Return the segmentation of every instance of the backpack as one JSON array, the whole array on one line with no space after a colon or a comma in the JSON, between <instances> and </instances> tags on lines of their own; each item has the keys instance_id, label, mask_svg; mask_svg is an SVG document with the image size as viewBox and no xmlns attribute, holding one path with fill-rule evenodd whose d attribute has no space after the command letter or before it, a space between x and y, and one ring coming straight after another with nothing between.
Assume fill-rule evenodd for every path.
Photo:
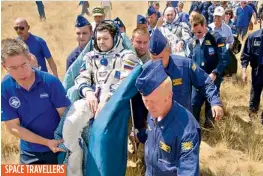
<instances>
[{"instance_id":1,"label":"backpack","mask_svg":"<svg viewBox=\"0 0 263 176\"><path fill-rule=\"evenodd\" d=\"M237 73L238 67L238 63L237 59L235 55L232 51L229 50L229 63L225 70L223 75L226 76L232 76L232 75Z\"/></svg>"}]
</instances>

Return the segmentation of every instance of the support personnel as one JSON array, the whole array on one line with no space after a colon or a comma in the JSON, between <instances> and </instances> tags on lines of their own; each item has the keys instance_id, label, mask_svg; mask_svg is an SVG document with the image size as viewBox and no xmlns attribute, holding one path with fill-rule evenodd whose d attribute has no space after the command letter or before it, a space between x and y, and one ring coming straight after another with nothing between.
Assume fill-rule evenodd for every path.
<instances>
[{"instance_id":1,"label":"support personnel","mask_svg":"<svg viewBox=\"0 0 263 176\"><path fill-rule=\"evenodd\" d=\"M241 54L242 75L243 80L246 84L247 80L247 74L246 70L249 63L252 68L251 73L252 82L251 87L249 106L249 114L250 118L252 118L252 114L257 113L257 112L259 108L261 95L263 87L263 30L262 28L250 34L246 40L242 55ZM263 25L263 11L260 15L261 22ZM262 121L262 125L263 123L263 113L262 111L261 117Z\"/></svg>"},{"instance_id":2,"label":"support personnel","mask_svg":"<svg viewBox=\"0 0 263 176\"><path fill-rule=\"evenodd\" d=\"M216 87L212 82L211 78L197 65L192 60L185 57L170 54L170 47L168 44L166 39L158 29L156 29L151 36L150 42L149 46L150 56L152 60L161 59L165 68L166 73L170 76L173 82L173 99L185 107L190 111L192 111L192 106L191 108L192 103L191 98L192 90L192 86L202 94L205 98L211 104L214 117L219 120L223 115L223 112L221 100L220 100L218 91ZM198 122L200 120L197 118Z\"/></svg>"},{"instance_id":3,"label":"support personnel","mask_svg":"<svg viewBox=\"0 0 263 176\"><path fill-rule=\"evenodd\" d=\"M134 48L138 57L140 58L143 63L144 63L151 59L150 58L148 50L149 44L150 36L146 28L136 28L133 32L131 41Z\"/></svg>"},{"instance_id":4,"label":"support personnel","mask_svg":"<svg viewBox=\"0 0 263 176\"><path fill-rule=\"evenodd\" d=\"M192 17L191 24L191 29L195 36L189 44L189 50L191 51L189 57L200 67L207 73L216 86L219 92L220 88L220 85L222 81L222 74L225 69L228 65L229 61L229 54L226 47L224 40L218 33L211 33L207 31L205 18L202 15L198 14ZM213 121L212 116L211 108L210 104L206 101L206 97L201 93L199 89L194 88L192 92L192 102L193 114L198 120L200 117L201 108L204 102L206 102L206 121L205 126L209 127L213 124L210 123Z\"/></svg>"},{"instance_id":5,"label":"support personnel","mask_svg":"<svg viewBox=\"0 0 263 176\"><path fill-rule=\"evenodd\" d=\"M136 87L141 94L144 103L149 113L147 120L148 128L146 132L147 138L145 145L146 176L171 176L175 175L180 176L199 176L199 149L201 140L199 125L191 113L173 99L173 91L172 80L167 75L163 66L162 61L158 60L145 65L144 69L137 79L136 82Z\"/></svg>"},{"instance_id":6,"label":"support personnel","mask_svg":"<svg viewBox=\"0 0 263 176\"><path fill-rule=\"evenodd\" d=\"M66 69L67 71L70 66L78 57L82 51L88 43L90 40L93 33L92 32L92 27L88 20L84 17L80 15L79 14L76 20L75 27L75 31L78 44L78 45L70 54L67 58Z\"/></svg>"},{"instance_id":7,"label":"support personnel","mask_svg":"<svg viewBox=\"0 0 263 176\"><path fill-rule=\"evenodd\" d=\"M151 33L156 26L158 20L158 16L156 11L153 6L150 6L147 11L147 16L148 26L148 30L150 34L151 34Z\"/></svg>"},{"instance_id":8,"label":"support personnel","mask_svg":"<svg viewBox=\"0 0 263 176\"><path fill-rule=\"evenodd\" d=\"M62 140L54 140L54 132L60 121L60 117L65 112L66 107L70 105L70 102L66 96L65 90L58 78L45 72L32 69L33 61L33 57L28 50L25 43L20 40L10 39L2 40L1 57L1 63L4 69L8 71L9 75L4 78L1 84L1 120L4 121L11 134L19 138L20 138L20 164L58 164L56 152L64 151L57 146L64 141Z\"/></svg>"}]
</instances>

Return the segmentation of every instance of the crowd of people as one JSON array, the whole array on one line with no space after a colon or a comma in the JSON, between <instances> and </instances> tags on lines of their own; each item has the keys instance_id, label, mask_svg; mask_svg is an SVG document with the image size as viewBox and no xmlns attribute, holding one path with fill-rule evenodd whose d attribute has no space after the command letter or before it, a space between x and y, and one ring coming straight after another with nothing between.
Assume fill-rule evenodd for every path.
<instances>
[{"instance_id":1,"label":"crowd of people","mask_svg":"<svg viewBox=\"0 0 263 176\"><path fill-rule=\"evenodd\" d=\"M230 66L235 58L236 43L240 40L244 41L241 60L243 82L247 82L247 67L250 63L252 68L251 75L252 80L248 114L252 121L254 116L258 112L263 85L263 5L253 1L228 2L192 1L189 13L184 10L184 2L168 1L163 13L159 12L160 6L159 1L149 1L149 6L145 15L137 14L137 25L133 31L130 40L126 34L126 28L120 17L111 20L112 3L108 1L102 1L102 6L94 8L91 13L95 21L89 22L84 15L90 15L88 10L89 4L85 1L81 1L82 13L76 17L75 32L78 45L68 56L66 62L66 76L73 75L72 85L69 89L64 87L58 78L56 63L44 39L31 33L27 20L23 18L17 18L14 23L14 28L18 36L16 39L2 39L1 58L2 67L9 72L2 81L1 97L2 119L11 133L21 139L20 146L20 164L57 164L57 152L65 151L57 146L62 142L71 153L68 159L68 174L73 175L81 175L82 149L79 145L82 131L89 121L94 120L125 78L127 78L135 67L142 66L142 71L135 84L139 94L134 97L133 105L135 125L132 134L140 142L145 144L144 156L145 154L146 175L199 175L199 149L201 141L200 119L202 107L205 103L205 128L212 128L215 120L220 120L224 115L222 102L220 98L220 87L226 73L237 73ZM63 140L54 140L54 132L58 125L63 114L65 119L63 127ZM246 37L249 27L260 22L260 27ZM46 60L49 65L53 74L47 73ZM47 18L40 15L41 20ZM261 117L263 123L263 111Z\"/></svg>"}]
</instances>

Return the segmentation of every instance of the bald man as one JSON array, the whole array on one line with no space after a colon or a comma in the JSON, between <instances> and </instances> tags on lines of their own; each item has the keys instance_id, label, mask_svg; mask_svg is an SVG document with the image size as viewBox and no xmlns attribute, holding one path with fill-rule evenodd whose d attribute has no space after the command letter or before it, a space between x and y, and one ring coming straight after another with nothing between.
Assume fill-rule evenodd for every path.
<instances>
[{"instance_id":1,"label":"bald man","mask_svg":"<svg viewBox=\"0 0 263 176\"><path fill-rule=\"evenodd\" d=\"M174 100L173 101L172 80L166 73L161 60L158 60L153 62L148 62L144 65L142 73L138 77L136 81L136 87L141 94L144 103L149 113L147 120L148 127L145 133L147 137L145 144L145 150L146 176L171 176L175 175L180 176L199 176L199 159L200 133L200 128L197 122L193 116L189 111Z\"/></svg>"},{"instance_id":2,"label":"bald man","mask_svg":"<svg viewBox=\"0 0 263 176\"><path fill-rule=\"evenodd\" d=\"M46 64L45 59L47 60L53 74L58 77L57 71L57 67L55 62L51 55L51 54L47 45L45 41L41 38L37 36L30 33L29 31L30 27L27 21L23 18L17 18L14 23L14 28L17 34L19 39L23 40L27 45L29 49L30 53L31 53L36 57L38 62L41 67L41 71L49 72L48 71Z\"/></svg>"},{"instance_id":3,"label":"bald man","mask_svg":"<svg viewBox=\"0 0 263 176\"><path fill-rule=\"evenodd\" d=\"M177 15L175 8L171 7L167 7L164 11L164 16L158 19L157 25L162 33L168 41L170 46L171 46L171 50L172 54L176 54L184 56L186 56L185 51L185 47L188 42L191 38L191 34L189 26L185 23L183 22L179 22L176 17Z\"/></svg>"}]
</instances>

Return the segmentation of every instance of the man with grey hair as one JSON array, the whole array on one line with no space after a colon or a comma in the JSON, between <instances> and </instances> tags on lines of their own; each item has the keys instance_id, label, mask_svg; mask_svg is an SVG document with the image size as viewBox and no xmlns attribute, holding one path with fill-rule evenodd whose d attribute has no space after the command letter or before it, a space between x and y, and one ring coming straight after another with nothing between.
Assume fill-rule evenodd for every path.
<instances>
[{"instance_id":1,"label":"man with grey hair","mask_svg":"<svg viewBox=\"0 0 263 176\"><path fill-rule=\"evenodd\" d=\"M1 56L1 63L3 67L9 74L3 80L1 84L1 106L2 110L1 115L1 120L4 121L10 133L19 138L20 138L20 164L57 164L57 156L55 152L64 151L57 146L64 140L54 140L54 132L60 121L60 117L65 111L66 107L70 105L70 102L66 96L65 90L60 81L55 77L45 72L39 71L31 67L32 56L29 52L24 42L20 40L12 39L7 39L2 41Z\"/></svg>"},{"instance_id":2,"label":"man with grey hair","mask_svg":"<svg viewBox=\"0 0 263 176\"><path fill-rule=\"evenodd\" d=\"M226 24L223 21L223 16L225 15L225 11L223 7L220 6L215 8L213 16L214 16L214 22L208 25L212 30L214 32L218 32L224 39L226 43L226 47L227 49L231 49L233 45L234 41L234 36L233 36L231 28Z\"/></svg>"},{"instance_id":3,"label":"man with grey hair","mask_svg":"<svg viewBox=\"0 0 263 176\"><path fill-rule=\"evenodd\" d=\"M191 35L189 27L186 23L182 22L178 22L177 17L176 18L177 13L176 9L172 7L167 7L164 11L164 16L158 19L157 25L162 33L168 41L170 46L171 46L171 50L172 54L176 54L180 55L185 56L185 47L187 42L191 39Z\"/></svg>"}]
</instances>

